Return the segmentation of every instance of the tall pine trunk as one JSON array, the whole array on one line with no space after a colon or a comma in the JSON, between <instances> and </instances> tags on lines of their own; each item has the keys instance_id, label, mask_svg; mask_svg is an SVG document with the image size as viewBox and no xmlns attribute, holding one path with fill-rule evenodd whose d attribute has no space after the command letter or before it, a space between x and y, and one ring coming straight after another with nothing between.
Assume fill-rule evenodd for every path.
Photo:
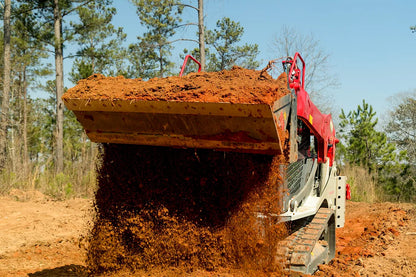
<instances>
[{"instance_id":1,"label":"tall pine trunk","mask_svg":"<svg viewBox=\"0 0 416 277\"><path fill-rule=\"evenodd\" d=\"M160 64L159 76L161 79L164 75L164 70L163 61L162 46L159 46L159 66Z\"/></svg>"},{"instance_id":2,"label":"tall pine trunk","mask_svg":"<svg viewBox=\"0 0 416 277\"><path fill-rule=\"evenodd\" d=\"M63 123L64 113L63 115L64 107L63 102L61 98L62 97L64 88L63 83L63 62L62 29L62 20L60 8L59 4L59 0L54 0L54 23L55 45L55 57L56 79L56 145L55 157L56 165L56 172L58 173L63 171Z\"/></svg>"},{"instance_id":3,"label":"tall pine trunk","mask_svg":"<svg viewBox=\"0 0 416 277\"><path fill-rule=\"evenodd\" d=\"M200 55L201 71L205 71L206 58L205 57L205 37L204 30L205 32L204 21L203 4L203 0L198 0L198 17L199 37L199 45Z\"/></svg>"},{"instance_id":4,"label":"tall pine trunk","mask_svg":"<svg viewBox=\"0 0 416 277\"><path fill-rule=\"evenodd\" d=\"M10 50L10 46L11 28L10 24L11 8L11 0L5 0L4 5L4 61L3 84L3 92L1 108L0 123L0 168L4 168L6 164L7 154L7 144L8 122L9 105L10 83L11 85L10 79L11 65L10 56L11 58Z\"/></svg>"},{"instance_id":5,"label":"tall pine trunk","mask_svg":"<svg viewBox=\"0 0 416 277\"><path fill-rule=\"evenodd\" d=\"M29 161L28 148L27 127L28 110L27 105L27 89L26 70L26 66L24 66L23 71L23 123L23 164L24 176L27 177L29 172Z\"/></svg>"}]
</instances>

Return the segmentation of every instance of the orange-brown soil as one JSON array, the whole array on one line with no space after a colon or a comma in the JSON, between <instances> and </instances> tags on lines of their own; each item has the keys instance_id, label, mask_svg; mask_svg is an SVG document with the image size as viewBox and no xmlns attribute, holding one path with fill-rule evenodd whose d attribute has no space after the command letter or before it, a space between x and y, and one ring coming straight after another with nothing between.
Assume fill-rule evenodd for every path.
<instances>
[{"instance_id":1,"label":"orange-brown soil","mask_svg":"<svg viewBox=\"0 0 416 277\"><path fill-rule=\"evenodd\" d=\"M87 276L86 263L86 252L82 236L87 235L88 223L93 217L92 201L84 199L77 199L64 201L34 200L27 198L17 201L10 197L0 199L0 276ZM337 230L338 253L336 259L328 265L323 266L316 276L413 276L416 271L416 210L414 205L385 203L374 204L347 202L347 218L345 227ZM223 268L215 272L199 270L186 274L172 267L163 269L154 268L152 272L138 271L133 276L253 276L270 276L270 274L247 270L241 271ZM115 273L107 272L101 276L132 276L129 271Z\"/></svg>"},{"instance_id":2,"label":"orange-brown soil","mask_svg":"<svg viewBox=\"0 0 416 277\"><path fill-rule=\"evenodd\" d=\"M321 271L315 275L322 276L416 276L416 209L414 204L401 204L383 203L368 205L370 204L349 202L347 207L346 222L344 228L337 230L337 254L335 259L328 265L321 265Z\"/></svg>"},{"instance_id":3,"label":"orange-brown soil","mask_svg":"<svg viewBox=\"0 0 416 277\"><path fill-rule=\"evenodd\" d=\"M282 96L288 94L287 83L287 78L285 72L276 79L274 79L265 72L250 70L238 67L234 67L230 70L225 70L218 72L191 73L183 77L178 77L174 76L163 78L154 78L144 82L140 79L127 79L121 76L117 77L108 77L98 74L93 75L86 79L80 80L76 86L70 89L64 94L63 98L71 98L94 99L102 100L107 99L140 100L181 101L214 102L245 103L264 103L271 104Z\"/></svg>"}]
</instances>

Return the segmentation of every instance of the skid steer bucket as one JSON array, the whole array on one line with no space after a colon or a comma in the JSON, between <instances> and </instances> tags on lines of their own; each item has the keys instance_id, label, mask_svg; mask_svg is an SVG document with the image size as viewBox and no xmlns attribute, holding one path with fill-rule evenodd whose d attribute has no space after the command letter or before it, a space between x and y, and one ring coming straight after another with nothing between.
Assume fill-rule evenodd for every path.
<instances>
[{"instance_id":1,"label":"skid steer bucket","mask_svg":"<svg viewBox=\"0 0 416 277\"><path fill-rule=\"evenodd\" d=\"M162 146L182 148L204 148L221 150L275 155L282 152L282 140L279 136L280 129L285 128L290 99L288 94L283 102L281 98L272 105L264 104L211 103L203 102L153 101L133 100L101 100L64 98L65 106L74 112L78 120L82 125L91 141L95 142Z\"/></svg>"}]
</instances>

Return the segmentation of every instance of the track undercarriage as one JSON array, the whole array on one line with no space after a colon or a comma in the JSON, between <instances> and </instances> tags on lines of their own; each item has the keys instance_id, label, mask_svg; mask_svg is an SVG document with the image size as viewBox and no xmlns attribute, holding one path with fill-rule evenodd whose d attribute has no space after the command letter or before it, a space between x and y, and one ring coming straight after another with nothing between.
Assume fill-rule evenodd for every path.
<instances>
[{"instance_id":1,"label":"track undercarriage","mask_svg":"<svg viewBox=\"0 0 416 277\"><path fill-rule=\"evenodd\" d=\"M326 208L321 208L310 223L296 231L279 243L276 258L277 262L281 265L284 272L288 274L304 273L308 274L312 274L318 269L318 265L321 264L327 263L333 259L335 255L335 223L333 210Z\"/></svg>"}]
</instances>

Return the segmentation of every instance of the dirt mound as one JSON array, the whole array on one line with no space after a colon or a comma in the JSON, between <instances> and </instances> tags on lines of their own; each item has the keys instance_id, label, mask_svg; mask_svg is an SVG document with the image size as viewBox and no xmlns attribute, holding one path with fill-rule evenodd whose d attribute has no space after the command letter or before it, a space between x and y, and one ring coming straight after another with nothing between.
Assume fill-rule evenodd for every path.
<instances>
[{"instance_id":1,"label":"dirt mound","mask_svg":"<svg viewBox=\"0 0 416 277\"><path fill-rule=\"evenodd\" d=\"M265 72L246 69L234 66L231 70L225 70L218 72L191 73L184 77L178 77L174 76L165 78L154 78L144 82L140 79L127 79L121 76L117 77L108 77L98 74L93 75L86 79L80 80L77 85L66 92L63 97L68 99L72 98L95 99L101 100L106 99L139 100L183 101L219 102L242 103L265 103L270 104L282 96L288 94L286 73L284 73L275 80Z\"/></svg>"},{"instance_id":2,"label":"dirt mound","mask_svg":"<svg viewBox=\"0 0 416 277\"><path fill-rule=\"evenodd\" d=\"M416 256L413 257L413 262L395 263L391 266L390 258L398 256L398 251L392 249L394 243L409 220L409 212L415 211L414 206L407 204L408 210L400 207L396 204L388 203L371 204L355 202L347 202L346 218L345 227L337 230L337 254L335 259L328 265L321 265L317 276L408 276L410 266L416 269ZM416 246L405 249L401 249L404 253L416 249ZM416 226L414 218L412 229Z\"/></svg>"},{"instance_id":3,"label":"dirt mound","mask_svg":"<svg viewBox=\"0 0 416 277\"><path fill-rule=\"evenodd\" d=\"M96 204L97 218L90 237L88 260L89 268L95 273L116 270L126 267L132 270L150 270L155 267L174 267L189 272L199 269L208 270L215 270L221 267L240 267L257 268L275 270L273 262L276 244L285 232L284 225L275 225L269 227L256 216L256 212L277 214L280 208L279 193L280 182L279 171L280 157L253 154L218 152L211 150L177 149L126 145L113 145L109 144L102 147L102 163L99 173L98 182L99 188L96 194Z\"/></svg>"},{"instance_id":4,"label":"dirt mound","mask_svg":"<svg viewBox=\"0 0 416 277\"><path fill-rule=\"evenodd\" d=\"M30 201L30 200L34 201L38 201L38 202L47 200L48 198L47 196L36 190L26 190L26 191L19 189L11 189L9 193L9 196L18 201Z\"/></svg>"}]
</instances>

